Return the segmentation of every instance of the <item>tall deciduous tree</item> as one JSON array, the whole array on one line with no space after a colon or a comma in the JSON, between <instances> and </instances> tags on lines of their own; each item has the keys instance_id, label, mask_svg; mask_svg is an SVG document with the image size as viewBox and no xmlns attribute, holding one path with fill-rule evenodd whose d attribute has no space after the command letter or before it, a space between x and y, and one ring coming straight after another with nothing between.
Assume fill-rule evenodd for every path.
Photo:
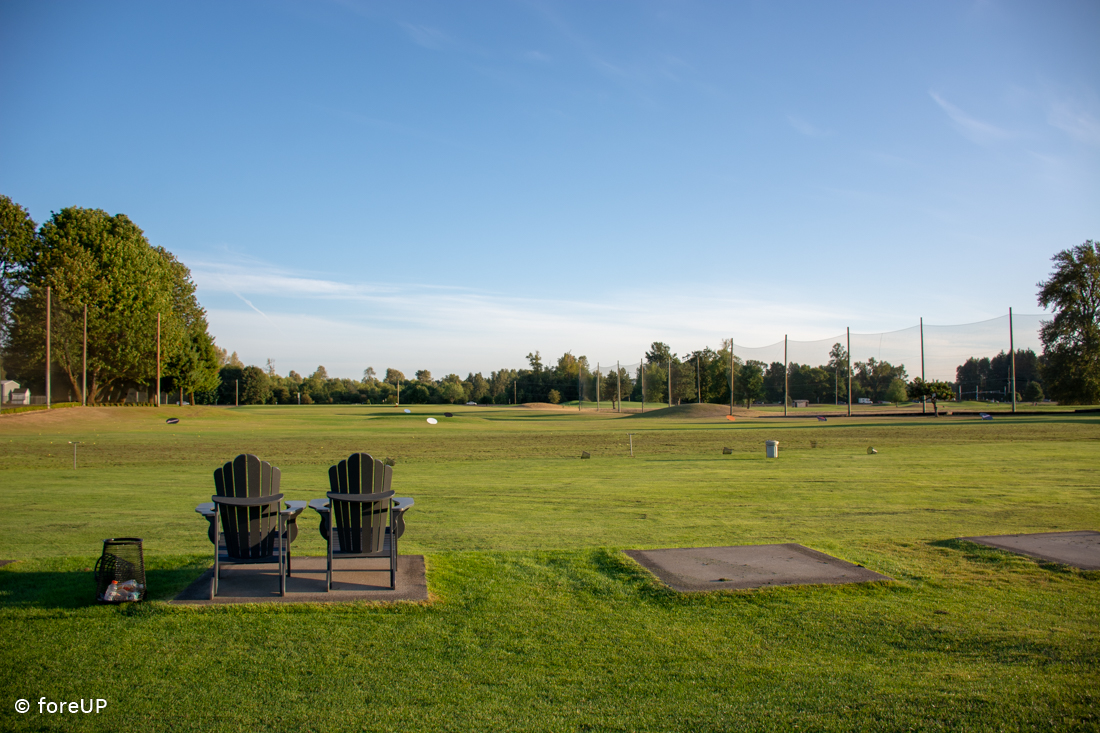
<instances>
[{"instance_id":1,"label":"tall deciduous tree","mask_svg":"<svg viewBox=\"0 0 1100 733\"><path fill-rule=\"evenodd\" d=\"M88 403L93 404L120 382L150 383L156 372L155 354L157 314L161 314L162 357L169 363L206 333L205 315L194 296L195 288L187 268L164 249L151 246L140 229L123 214L112 216L100 210L71 207L56 213L42 226L32 248L25 254L22 280L28 288L17 299L13 313L17 327L11 338L11 351L19 355L28 369L44 360L44 316L46 286L52 288L52 356L67 375L75 394L81 395L83 308L88 308Z\"/></svg>"},{"instance_id":2,"label":"tall deciduous tree","mask_svg":"<svg viewBox=\"0 0 1100 733\"><path fill-rule=\"evenodd\" d=\"M5 344L16 294L23 285L22 276L27 258L34 247L37 236L37 226L25 209L6 196L0 195L0 348Z\"/></svg>"},{"instance_id":3,"label":"tall deciduous tree","mask_svg":"<svg viewBox=\"0 0 1100 733\"><path fill-rule=\"evenodd\" d=\"M929 398L933 402L935 416L938 417L938 401L946 401L954 399L954 392L951 384L943 381L934 381L926 382L917 376L907 387L908 398L914 400Z\"/></svg>"},{"instance_id":4,"label":"tall deciduous tree","mask_svg":"<svg viewBox=\"0 0 1100 733\"><path fill-rule=\"evenodd\" d=\"M1055 310L1053 319L1042 324L1040 335L1044 348L1043 378L1048 396L1064 404L1100 404L1100 243L1089 240L1082 244L1058 253L1052 259L1056 267L1047 280L1039 283L1038 301L1041 306Z\"/></svg>"}]
</instances>

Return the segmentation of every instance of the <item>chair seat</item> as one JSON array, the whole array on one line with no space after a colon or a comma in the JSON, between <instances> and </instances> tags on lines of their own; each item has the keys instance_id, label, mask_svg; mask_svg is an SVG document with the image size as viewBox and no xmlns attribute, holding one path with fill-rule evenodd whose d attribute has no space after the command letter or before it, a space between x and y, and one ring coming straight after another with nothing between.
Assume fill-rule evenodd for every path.
<instances>
[{"instance_id":1,"label":"chair seat","mask_svg":"<svg viewBox=\"0 0 1100 733\"><path fill-rule=\"evenodd\" d=\"M386 528L382 547L379 551L373 552L361 552L357 553L347 552L343 552L338 549L339 543L333 544L332 551L333 558L376 558L389 557L391 553L391 538L389 528Z\"/></svg>"}]
</instances>

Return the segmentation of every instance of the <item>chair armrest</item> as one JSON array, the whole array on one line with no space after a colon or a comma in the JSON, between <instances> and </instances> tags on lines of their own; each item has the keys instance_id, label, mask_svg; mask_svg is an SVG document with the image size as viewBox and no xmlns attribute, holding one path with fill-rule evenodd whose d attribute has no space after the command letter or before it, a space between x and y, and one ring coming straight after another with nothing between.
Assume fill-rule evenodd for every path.
<instances>
[{"instance_id":1,"label":"chair armrest","mask_svg":"<svg viewBox=\"0 0 1100 733\"><path fill-rule=\"evenodd\" d=\"M215 504L244 507L261 506L273 504L277 505L281 503L283 495L281 493L265 496L243 497L228 497L214 495L211 497Z\"/></svg>"},{"instance_id":2,"label":"chair armrest","mask_svg":"<svg viewBox=\"0 0 1100 733\"><path fill-rule=\"evenodd\" d=\"M414 505L414 500L410 497L394 497L392 500L392 507L394 511L402 513L406 511Z\"/></svg>"},{"instance_id":3,"label":"chair armrest","mask_svg":"<svg viewBox=\"0 0 1100 733\"><path fill-rule=\"evenodd\" d=\"M285 502L287 509L291 510L295 510L302 511L307 507L309 502L302 500L289 500Z\"/></svg>"},{"instance_id":4,"label":"chair armrest","mask_svg":"<svg viewBox=\"0 0 1100 733\"><path fill-rule=\"evenodd\" d=\"M212 502L205 502L200 504L196 507L195 511L205 517L212 516L215 512L215 504Z\"/></svg>"},{"instance_id":5,"label":"chair armrest","mask_svg":"<svg viewBox=\"0 0 1100 733\"><path fill-rule=\"evenodd\" d=\"M294 519L302 513L306 507L304 502L295 502L296 504L300 504L300 506L287 507L287 508L280 511L281 515L289 519Z\"/></svg>"},{"instance_id":6,"label":"chair armrest","mask_svg":"<svg viewBox=\"0 0 1100 733\"><path fill-rule=\"evenodd\" d=\"M319 498L309 501L309 507L320 514L327 514L330 512L328 499Z\"/></svg>"}]
</instances>

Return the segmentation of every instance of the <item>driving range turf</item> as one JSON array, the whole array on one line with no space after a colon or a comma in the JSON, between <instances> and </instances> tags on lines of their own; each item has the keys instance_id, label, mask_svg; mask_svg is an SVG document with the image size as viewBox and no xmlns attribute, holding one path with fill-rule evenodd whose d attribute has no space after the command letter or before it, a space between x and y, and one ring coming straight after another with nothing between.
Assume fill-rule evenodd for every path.
<instances>
[{"instance_id":1,"label":"driving range turf","mask_svg":"<svg viewBox=\"0 0 1100 733\"><path fill-rule=\"evenodd\" d=\"M19 730L853 730L1035 730L1100 728L1100 573L1051 564L954 539L965 536L1100 528L1100 414L974 418L689 419L489 408L413 407L311 406L307 407L70 409L0 417L1 558L18 561L0 568L0 690L0 728ZM184 609L165 603L211 563L205 522L192 510L212 493L212 469L240 452L252 452L280 467L286 499L314 499L327 490L327 466L359 449L395 459L394 489L416 499L400 551L426 556L430 604L251 605ZM892 582L679 595L664 587L620 550L796 542L892 577ZM90 571L104 537L143 536L152 602L121 607L96 606ZM108 699L108 709L97 715L37 713L40 700ZM324 554L315 517L304 514L296 553ZM780 459L764 459L765 439L780 440ZM32 701L31 713L15 713L18 698ZM83 441L73 470L70 440Z\"/></svg>"}]
</instances>

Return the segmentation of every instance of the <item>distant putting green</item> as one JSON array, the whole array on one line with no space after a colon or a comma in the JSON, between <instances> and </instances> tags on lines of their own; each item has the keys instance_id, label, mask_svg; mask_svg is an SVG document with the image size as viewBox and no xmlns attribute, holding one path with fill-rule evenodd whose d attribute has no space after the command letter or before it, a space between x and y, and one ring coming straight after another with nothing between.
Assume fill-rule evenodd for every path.
<instances>
[{"instance_id":1,"label":"distant putting green","mask_svg":"<svg viewBox=\"0 0 1100 733\"><path fill-rule=\"evenodd\" d=\"M1041 563L954 537L1100 528L1100 415L892 418L779 419L771 417L644 418L608 412L416 405L408 415L392 407L311 406L307 407L70 409L0 417L0 482L6 507L0 515L0 559L19 561L0 569L0 686L8 692L0 726L13 729L166 730L284 730L605 730L1094 729L1100 725L1100 573ZM394 488L416 499L401 550L426 556L431 604L178 609L156 601L129 608L96 607L89 572L105 536L143 536L153 596L168 599L209 566L210 546L194 506L212 493L212 469L240 452L253 452L283 469L282 490L290 500L316 498L327 489L326 467L360 449L396 460ZM793 542L854 562L896 580L860 586L805 586L684 596L665 589L620 550ZM54 717L36 711L39 697L50 699L108 698L112 715ZM306 514L295 552L323 554L315 519ZM779 459L764 459L764 440L779 440ZM19 697L35 703L25 716L12 709ZM81 441L74 472L70 441Z\"/></svg>"}]
</instances>

